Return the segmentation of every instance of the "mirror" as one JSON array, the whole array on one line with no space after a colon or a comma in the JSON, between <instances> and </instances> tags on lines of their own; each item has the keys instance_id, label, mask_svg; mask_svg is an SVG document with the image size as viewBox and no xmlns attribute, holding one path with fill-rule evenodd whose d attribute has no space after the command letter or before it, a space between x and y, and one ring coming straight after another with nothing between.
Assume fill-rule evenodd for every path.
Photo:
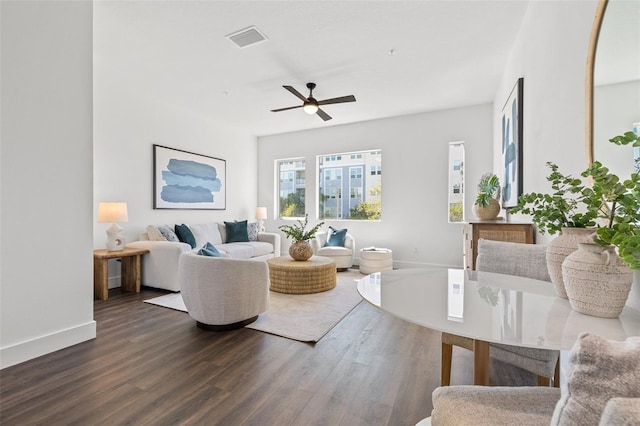
<instances>
[{"instance_id":1,"label":"mirror","mask_svg":"<svg viewBox=\"0 0 640 426\"><path fill-rule=\"evenodd\" d=\"M599 3L593 27L587 73L587 160L590 164L594 160L600 161L621 177L628 176L634 169L634 153L632 147L615 146L608 141L613 136L633 130L634 124L640 121L640 2L623 0L606 0Z\"/></svg>"}]
</instances>

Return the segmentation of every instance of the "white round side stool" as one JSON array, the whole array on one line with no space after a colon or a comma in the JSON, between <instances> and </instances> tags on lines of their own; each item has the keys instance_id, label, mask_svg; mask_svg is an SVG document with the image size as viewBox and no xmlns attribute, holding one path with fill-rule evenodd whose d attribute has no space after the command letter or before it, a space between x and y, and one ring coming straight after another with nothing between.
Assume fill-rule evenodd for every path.
<instances>
[{"instance_id":1,"label":"white round side stool","mask_svg":"<svg viewBox=\"0 0 640 426\"><path fill-rule=\"evenodd\" d=\"M360 258L359 269L361 274L369 274L377 272L392 270L393 268L392 250L384 248L371 248L367 249L365 248L360 250Z\"/></svg>"}]
</instances>

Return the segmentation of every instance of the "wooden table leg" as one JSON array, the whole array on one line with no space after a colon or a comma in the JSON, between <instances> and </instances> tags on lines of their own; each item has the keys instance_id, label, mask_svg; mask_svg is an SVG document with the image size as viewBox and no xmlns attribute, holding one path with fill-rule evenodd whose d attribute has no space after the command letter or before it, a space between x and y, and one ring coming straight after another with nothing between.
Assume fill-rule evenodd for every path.
<instances>
[{"instance_id":1,"label":"wooden table leg","mask_svg":"<svg viewBox=\"0 0 640 426\"><path fill-rule=\"evenodd\" d=\"M108 300L108 259L98 259L94 257L94 294L97 299L102 300Z\"/></svg>"},{"instance_id":2,"label":"wooden table leg","mask_svg":"<svg viewBox=\"0 0 640 426\"><path fill-rule=\"evenodd\" d=\"M140 266L141 262L141 255L134 255L136 256L123 257L121 260L121 286L124 291L134 291L138 294L140 292L141 282Z\"/></svg>"},{"instance_id":3,"label":"wooden table leg","mask_svg":"<svg viewBox=\"0 0 640 426\"><path fill-rule=\"evenodd\" d=\"M473 355L474 360L473 365L473 379L474 385L479 385L488 386L489 384L490 371L489 364L490 359L489 354L489 342L473 339Z\"/></svg>"}]
</instances>

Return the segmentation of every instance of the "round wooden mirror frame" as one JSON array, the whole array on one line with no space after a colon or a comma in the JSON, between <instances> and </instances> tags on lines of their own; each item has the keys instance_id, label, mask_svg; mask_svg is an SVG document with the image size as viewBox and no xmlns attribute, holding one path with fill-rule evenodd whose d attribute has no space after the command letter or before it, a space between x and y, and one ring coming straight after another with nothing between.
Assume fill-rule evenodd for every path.
<instances>
[{"instance_id":1,"label":"round wooden mirror frame","mask_svg":"<svg viewBox=\"0 0 640 426\"><path fill-rule=\"evenodd\" d=\"M591 35L587 59L586 78L586 146L585 148L588 166L594 161L594 140L593 142L594 114L593 112L594 108L593 102L594 86L594 72L597 48L600 31L605 11L608 4L608 0L599 0L592 27Z\"/></svg>"}]
</instances>

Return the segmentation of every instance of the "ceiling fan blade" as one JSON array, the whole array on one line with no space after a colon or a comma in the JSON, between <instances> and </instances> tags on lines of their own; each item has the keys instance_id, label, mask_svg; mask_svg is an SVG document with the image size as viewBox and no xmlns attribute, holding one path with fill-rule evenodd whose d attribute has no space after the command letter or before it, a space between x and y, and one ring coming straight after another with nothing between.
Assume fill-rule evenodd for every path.
<instances>
[{"instance_id":1,"label":"ceiling fan blade","mask_svg":"<svg viewBox=\"0 0 640 426\"><path fill-rule=\"evenodd\" d=\"M316 113L319 116L325 121L331 120L333 118L330 116L325 112L321 109L319 108Z\"/></svg>"},{"instance_id":2,"label":"ceiling fan blade","mask_svg":"<svg viewBox=\"0 0 640 426\"><path fill-rule=\"evenodd\" d=\"M302 105L298 105L300 106L295 106L283 108L271 110L273 112L277 112L289 110L298 108L302 108L304 106Z\"/></svg>"},{"instance_id":3,"label":"ceiling fan blade","mask_svg":"<svg viewBox=\"0 0 640 426\"><path fill-rule=\"evenodd\" d=\"M352 95L348 95L350 96L346 96L334 98L318 101L318 105L323 105L341 103L352 102L356 102L356 98Z\"/></svg>"},{"instance_id":4,"label":"ceiling fan blade","mask_svg":"<svg viewBox=\"0 0 640 426\"><path fill-rule=\"evenodd\" d=\"M283 86L284 88L300 99L304 102L308 101L307 100L307 98L305 97L294 88L292 86L284 85Z\"/></svg>"}]
</instances>

